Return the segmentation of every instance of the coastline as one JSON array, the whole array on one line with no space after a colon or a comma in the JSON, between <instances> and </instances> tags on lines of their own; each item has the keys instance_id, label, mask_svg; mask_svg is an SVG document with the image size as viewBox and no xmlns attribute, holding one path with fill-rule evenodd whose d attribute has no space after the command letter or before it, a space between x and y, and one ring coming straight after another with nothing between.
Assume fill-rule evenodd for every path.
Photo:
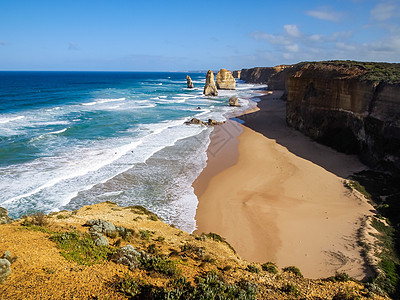
<instances>
[{"instance_id":1,"label":"coastline","mask_svg":"<svg viewBox=\"0 0 400 300\"><path fill-rule=\"evenodd\" d=\"M197 233L214 232L224 237L236 250L241 257L249 261L262 262L272 261L283 267L294 265L300 268L304 275L310 278L328 277L338 272L345 272L356 279L362 279L371 273L361 257L356 235L363 218L371 214L372 206L358 198L344 187L342 180L352 173L365 168L356 157L343 154L315 142L287 126L285 120L285 102L279 100L281 92L275 90L272 94L261 96L261 100L258 104L260 111L247 113L239 118L245 121L243 126L233 120L213 132L208 152L207 166L193 184L199 203L196 213Z\"/></svg>"}]
</instances>

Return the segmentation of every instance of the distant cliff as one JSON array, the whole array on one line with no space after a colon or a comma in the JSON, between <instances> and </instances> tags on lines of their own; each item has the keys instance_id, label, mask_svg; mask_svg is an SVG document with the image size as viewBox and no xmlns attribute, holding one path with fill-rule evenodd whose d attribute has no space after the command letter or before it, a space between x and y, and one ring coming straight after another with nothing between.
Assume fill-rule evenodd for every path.
<instances>
[{"instance_id":1,"label":"distant cliff","mask_svg":"<svg viewBox=\"0 0 400 300\"><path fill-rule=\"evenodd\" d=\"M292 67L286 78L287 104L286 120L288 124L316 140L343 152L359 154L361 159L369 165L382 167L386 170L400 171L400 64L370 63L363 63L344 61L331 61L333 62L301 63Z\"/></svg>"},{"instance_id":2,"label":"distant cliff","mask_svg":"<svg viewBox=\"0 0 400 300\"><path fill-rule=\"evenodd\" d=\"M234 71L233 73L234 77L238 78L248 83L253 83L266 84L268 85L268 89L273 90L285 90L285 80L288 74L292 67L291 65L279 65L274 67L257 67L249 69L243 69L240 71Z\"/></svg>"},{"instance_id":3,"label":"distant cliff","mask_svg":"<svg viewBox=\"0 0 400 300\"><path fill-rule=\"evenodd\" d=\"M332 147L342 152L358 154L363 162L371 166L381 167L385 170L400 172L400 64L358 62L350 61L330 61L326 62L304 62L294 65L284 65L273 67L259 67L248 69L243 69L236 73L245 83L253 83L268 84L268 90L285 90L284 96L287 101L287 124L297 129L316 140Z\"/></svg>"}]
</instances>

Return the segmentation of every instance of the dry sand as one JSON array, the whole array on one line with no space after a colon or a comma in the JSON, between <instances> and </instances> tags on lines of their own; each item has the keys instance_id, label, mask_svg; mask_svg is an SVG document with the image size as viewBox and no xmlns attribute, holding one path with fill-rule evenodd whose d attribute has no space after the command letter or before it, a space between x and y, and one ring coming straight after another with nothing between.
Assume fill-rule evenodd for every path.
<instances>
[{"instance_id":1,"label":"dry sand","mask_svg":"<svg viewBox=\"0 0 400 300\"><path fill-rule=\"evenodd\" d=\"M293 265L298 267L306 277L315 278L332 276L336 271L345 272L358 279L364 278L369 272L360 253L356 235L360 225L360 219L371 214L372 207L345 188L342 179L354 172L365 168L356 157L343 154L315 142L287 126L285 120L285 102L279 99L281 92L275 92L271 95L263 96L259 105L260 111L242 116L245 126L232 121L223 126L217 127L213 134L208 154L209 159L207 166L193 185L199 200L196 218L199 232L215 232L226 238L242 258L250 261L261 262L273 261L281 267Z\"/></svg>"}]
</instances>

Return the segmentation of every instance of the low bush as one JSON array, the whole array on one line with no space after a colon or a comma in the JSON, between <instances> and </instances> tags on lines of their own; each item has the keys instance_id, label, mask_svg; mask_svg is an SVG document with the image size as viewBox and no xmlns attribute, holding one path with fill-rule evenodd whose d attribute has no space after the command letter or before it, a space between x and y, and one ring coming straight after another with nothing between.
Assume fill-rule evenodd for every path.
<instances>
[{"instance_id":1,"label":"low bush","mask_svg":"<svg viewBox=\"0 0 400 300\"><path fill-rule=\"evenodd\" d=\"M246 269L247 271L258 274L260 271L260 269L255 265L248 265Z\"/></svg>"},{"instance_id":2,"label":"low bush","mask_svg":"<svg viewBox=\"0 0 400 300\"><path fill-rule=\"evenodd\" d=\"M276 265L275 264L271 262L267 262L267 263L262 264L262 270L266 271L270 273L276 274L278 273L278 269Z\"/></svg>"},{"instance_id":3,"label":"low bush","mask_svg":"<svg viewBox=\"0 0 400 300\"><path fill-rule=\"evenodd\" d=\"M58 248L61 249L61 255L70 261L73 261L81 265L91 265L95 264L100 263L108 259L116 250L108 246L97 246L94 242L90 235L86 234L82 235L76 232L65 232L61 233L55 233L49 239L56 243Z\"/></svg>"},{"instance_id":4,"label":"low bush","mask_svg":"<svg viewBox=\"0 0 400 300\"><path fill-rule=\"evenodd\" d=\"M121 292L134 299L146 299L150 300L155 299L182 300L191 299L195 300L206 299L218 299L222 300L229 299L237 299L242 300L255 299L257 291L255 284L247 281L239 281L235 283L229 284L214 272L210 272L195 278L195 285L193 285L184 277L179 277L170 281L163 287L152 285L137 278L134 278L127 274L118 284Z\"/></svg>"},{"instance_id":5,"label":"low bush","mask_svg":"<svg viewBox=\"0 0 400 300\"><path fill-rule=\"evenodd\" d=\"M283 268L283 271L286 272L290 272L296 275L296 276L303 277L302 273L301 272L298 267L292 266L287 267Z\"/></svg>"}]
</instances>

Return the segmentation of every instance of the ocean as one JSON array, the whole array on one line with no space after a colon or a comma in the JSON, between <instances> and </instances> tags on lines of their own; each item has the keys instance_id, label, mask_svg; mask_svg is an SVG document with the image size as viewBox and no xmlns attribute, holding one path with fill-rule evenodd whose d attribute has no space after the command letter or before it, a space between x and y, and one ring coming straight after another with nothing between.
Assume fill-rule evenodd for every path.
<instances>
[{"instance_id":1,"label":"ocean","mask_svg":"<svg viewBox=\"0 0 400 300\"><path fill-rule=\"evenodd\" d=\"M257 90L263 87L238 82L235 91L219 91L219 97L206 97L202 95L206 73L148 72L4 72L0 73L0 205L8 210L10 216L14 218L40 211L46 213L53 211L78 209L83 206L109 200L122 206L141 205L158 214L163 220L191 233L196 228L195 215L198 202L191 185L206 165L207 157L206 151L213 128L197 125L187 125L183 123L194 117L205 121L211 118L221 122L255 105L247 99L257 96ZM242 108L228 107L228 98L234 95L238 96ZM186 75L190 75L195 85L194 89L186 89Z\"/></svg>"}]
</instances>

